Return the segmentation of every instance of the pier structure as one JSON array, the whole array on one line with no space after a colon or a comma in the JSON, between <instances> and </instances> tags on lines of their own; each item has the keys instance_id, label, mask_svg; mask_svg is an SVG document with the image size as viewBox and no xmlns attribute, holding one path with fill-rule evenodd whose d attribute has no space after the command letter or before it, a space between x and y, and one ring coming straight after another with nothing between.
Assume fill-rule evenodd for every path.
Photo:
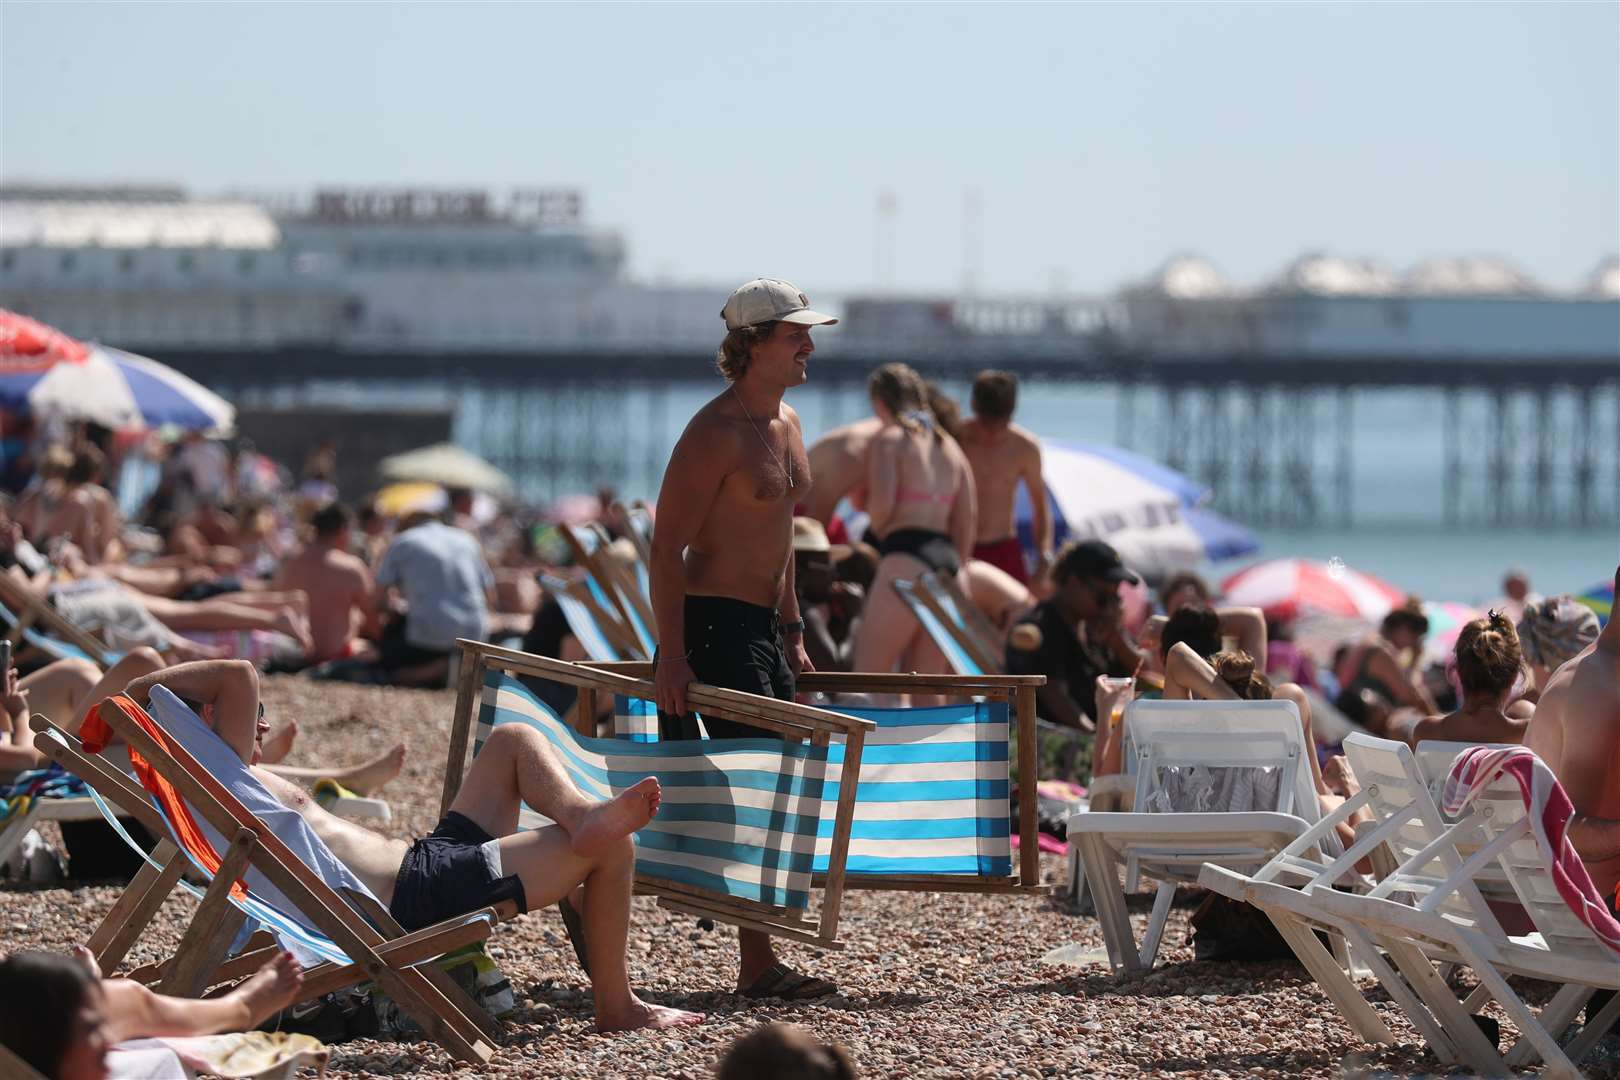
<instances>
[{"instance_id":1,"label":"pier structure","mask_svg":"<svg viewBox=\"0 0 1620 1080\"><path fill-rule=\"evenodd\" d=\"M1090 436L1147 454L1213 488L1215 509L1253 525L1306 527L1350 523L1359 514L1352 493L1358 451L1357 405L1373 391L1426 391L1436 400L1430 423L1442 432L1443 482L1435 518L1446 523L1590 528L1620 524L1620 357L1266 355L1145 355L1119 351L976 347L865 350L850 344L817 353L812 386L822 412L854 417L865 412L865 378L879 364L901 358L946 387L963 388L976 371L993 366L1018 373L1026 401L1056 387L1109 387L1118 396L1113 428ZM521 479L591 476L626 491L655 492L669 448L665 433L673 415L718 381L708 352L647 349L447 355L436 351L353 351L315 348L207 354L165 350L158 357L243 404L301 406L398 401L455 408L460 440ZM543 482L525 491L542 499L566 493Z\"/></svg>"}]
</instances>

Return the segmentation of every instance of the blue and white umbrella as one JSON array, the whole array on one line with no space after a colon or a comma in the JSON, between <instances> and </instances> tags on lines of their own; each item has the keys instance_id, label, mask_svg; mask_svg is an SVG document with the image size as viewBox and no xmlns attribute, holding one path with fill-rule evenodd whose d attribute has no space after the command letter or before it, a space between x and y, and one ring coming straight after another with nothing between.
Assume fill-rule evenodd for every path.
<instances>
[{"instance_id":1,"label":"blue and white umbrella","mask_svg":"<svg viewBox=\"0 0 1620 1080\"><path fill-rule=\"evenodd\" d=\"M0 405L28 411L38 418L94 422L116 430L173 425L190 430L227 432L234 427L235 409L230 403L193 380L161 363L110 347L92 344L83 360L55 362L43 371L9 373L0 378Z\"/></svg>"},{"instance_id":2,"label":"blue and white umbrella","mask_svg":"<svg viewBox=\"0 0 1620 1080\"><path fill-rule=\"evenodd\" d=\"M1042 440L1043 470L1057 540L1099 538L1115 547L1127 565L1152 577L1205 561L1216 561L1253 553L1261 545L1251 531L1204 508L1211 490L1142 455L1100 444ZM1021 484L1016 509L1018 534L1025 549L1033 551L1033 508Z\"/></svg>"}]
</instances>

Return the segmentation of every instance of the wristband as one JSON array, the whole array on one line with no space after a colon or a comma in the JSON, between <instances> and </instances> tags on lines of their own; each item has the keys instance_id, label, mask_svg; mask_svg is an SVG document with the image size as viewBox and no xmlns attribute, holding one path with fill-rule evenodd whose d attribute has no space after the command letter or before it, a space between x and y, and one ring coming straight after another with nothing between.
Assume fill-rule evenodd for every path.
<instances>
[{"instance_id":1,"label":"wristband","mask_svg":"<svg viewBox=\"0 0 1620 1080\"><path fill-rule=\"evenodd\" d=\"M805 622L801 619L790 622L781 624L780 630L783 635L798 634L802 636L805 629Z\"/></svg>"}]
</instances>

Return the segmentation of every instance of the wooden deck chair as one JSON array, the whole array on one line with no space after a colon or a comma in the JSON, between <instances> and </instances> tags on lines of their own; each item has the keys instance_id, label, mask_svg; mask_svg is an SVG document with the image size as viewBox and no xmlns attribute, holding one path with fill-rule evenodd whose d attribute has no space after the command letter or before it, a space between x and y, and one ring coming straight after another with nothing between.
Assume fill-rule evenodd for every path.
<instances>
[{"instance_id":1,"label":"wooden deck chair","mask_svg":"<svg viewBox=\"0 0 1620 1080\"><path fill-rule=\"evenodd\" d=\"M93 634L72 623L43 600L33 596L8 575L0 572L0 613L13 627L5 637L15 646L25 641L56 659L81 657L91 660L104 669L120 658Z\"/></svg>"},{"instance_id":2,"label":"wooden deck chair","mask_svg":"<svg viewBox=\"0 0 1620 1080\"><path fill-rule=\"evenodd\" d=\"M839 711L874 723L864 739L844 884L846 888L978 892L1046 892L1040 879L1035 801L1019 800L1019 865L1014 868L1010 837L1009 732L1018 731L1019 776L1035 775L1035 689L1045 681L1042 676L875 675L807 672L797 680L800 692L840 694L917 693L963 698L963 702L927 708L877 708L837 705ZM835 741L829 751L826 791L815 865L818 878L827 872L835 825L832 814L835 794L842 797L843 748ZM618 737L643 742L657 741L656 709L637 700L615 699L615 724ZM614 667L650 676L645 664Z\"/></svg>"},{"instance_id":3,"label":"wooden deck chair","mask_svg":"<svg viewBox=\"0 0 1620 1080\"><path fill-rule=\"evenodd\" d=\"M1576 1065L1620 1016L1619 996L1565 1046L1559 1040L1596 989L1620 990L1620 926L1572 853L1544 852L1520 782L1506 771L1487 770L1465 810L1447 825L1429 796L1426 781L1401 744L1371 745L1352 735L1345 748L1360 779L1363 765L1383 784L1386 779L1426 805L1427 830L1407 836L1409 850L1396 869L1363 895L1316 889L1310 893L1326 916L1358 924L1388 953L1421 998L1421 1003L1400 1002L1413 1020L1426 1015L1457 1043L1470 1067L1488 1076L1508 1076L1541 1058L1546 1075L1572 1079L1581 1075ZM1531 935L1505 934L1480 884L1481 870L1499 870L1509 881L1536 929ZM1478 1033L1469 1016L1493 997L1513 1021L1521 1036L1505 1057ZM1481 750L1517 760L1537 797L1557 801L1563 794L1550 769L1526 749ZM1506 981L1511 974L1563 984L1538 1015ZM1457 961L1473 969L1480 985L1460 1003L1433 964ZM1555 883L1554 861L1561 858L1576 871L1566 879L1577 899L1566 899ZM1571 903L1583 904L1588 914L1583 920Z\"/></svg>"},{"instance_id":4,"label":"wooden deck chair","mask_svg":"<svg viewBox=\"0 0 1620 1080\"><path fill-rule=\"evenodd\" d=\"M644 572L651 562L651 545L654 528L653 509L643 500L635 500L625 511L629 527L628 536L637 551Z\"/></svg>"},{"instance_id":5,"label":"wooden deck chair","mask_svg":"<svg viewBox=\"0 0 1620 1080\"><path fill-rule=\"evenodd\" d=\"M999 673L1000 665L994 662L994 658L977 649L972 640L960 632L949 613L938 604L935 595L923 589L918 582L895 579L892 583L895 593L916 618L929 638L945 657L955 675L971 677Z\"/></svg>"},{"instance_id":6,"label":"wooden deck chair","mask_svg":"<svg viewBox=\"0 0 1620 1080\"><path fill-rule=\"evenodd\" d=\"M658 777L664 792L659 814L637 836L636 887L658 896L660 905L825 948L841 948L837 933L854 806L854 787L838 792L825 883L817 916L810 916L811 877L821 819L829 743L843 739L845 774L858 781L864 739L873 726L869 721L768 698L693 684L688 699L705 714L747 724L775 737L711 743L701 740L643 744L571 730L514 677L531 674L577 687L580 697L579 717L595 717L595 696L604 693L651 700L656 692L652 682L470 641L461 641L462 662L442 807L450 807L463 778L469 741L475 753L497 724L522 723L541 733L556 747L579 790L604 799L650 775ZM526 809L520 821L531 827L544 821Z\"/></svg>"},{"instance_id":7,"label":"wooden deck chair","mask_svg":"<svg viewBox=\"0 0 1620 1080\"><path fill-rule=\"evenodd\" d=\"M542 573L540 580L543 589L555 598L561 607L571 632L591 659L604 662L651 659L614 607L605 604L583 579L573 579Z\"/></svg>"},{"instance_id":8,"label":"wooden deck chair","mask_svg":"<svg viewBox=\"0 0 1620 1080\"><path fill-rule=\"evenodd\" d=\"M100 754L38 714L31 722L43 752L89 782L98 799L112 800L164 838L89 940L105 971L119 963L176 886L200 894L201 905L171 958L131 974L169 994L189 996L252 973L278 950L262 935L246 933L250 919L270 928L282 944L316 963L307 971L302 990L307 999L373 980L430 1036L460 1059L480 1063L492 1058L499 1029L495 1021L442 971L419 964L488 937L494 922L517 914L512 904L480 909L407 934L294 813L278 806L230 749L160 685L152 690L155 706L179 732L161 724L123 694L100 704L85 725L92 747L114 735L124 740L141 785L100 759ZM192 868L209 883L198 891L180 877ZM327 878L335 875L343 886L341 893ZM243 800L261 807L257 816ZM314 855L319 871L304 860Z\"/></svg>"},{"instance_id":9,"label":"wooden deck chair","mask_svg":"<svg viewBox=\"0 0 1620 1080\"><path fill-rule=\"evenodd\" d=\"M0 1075L10 1080L47 1080L44 1076L2 1043L0 1045Z\"/></svg>"},{"instance_id":10,"label":"wooden deck chair","mask_svg":"<svg viewBox=\"0 0 1620 1080\"><path fill-rule=\"evenodd\" d=\"M1260 867L1316 823L1320 816L1301 723L1295 706L1289 701L1166 701L1138 699L1128 706L1124 717L1125 766L1135 783L1132 812L1077 813L1068 820L1068 840L1079 848L1087 885L1100 920L1111 965L1118 972L1152 967L1177 885L1195 883L1206 860L1247 871ZM1134 940L1124 898L1144 875L1160 882L1144 940L1138 945ZM1327 833L1322 842L1337 842Z\"/></svg>"},{"instance_id":11,"label":"wooden deck chair","mask_svg":"<svg viewBox=\"0 0 1620 1080\"><path fill-rule=\"evenodd\" d=\"M575 526L564 524L559 529L577 564L585 570L587 586L600 605L613 610L633 634L643 656L650 658L656 646L655 619L651 606L649 588L637 579L635 573L604 552L610 541L605 531L599 525Z\"/></svg>"},{"instance_id":12,"label":"wooden deck chair","mask_svg":"<svg viewBox=\"0 0 1620 1080\"><path fill-rule=\"evenodd\" d=\"M973 641L977 650L994 659L993 670L999 671L1004 667L1005 633L998 629L971 598L960 589L956 577L932 571L926 571L917 578L919 586L935 597L938 605L949 616L962 634Z\"/></svg>"}]
</instances>

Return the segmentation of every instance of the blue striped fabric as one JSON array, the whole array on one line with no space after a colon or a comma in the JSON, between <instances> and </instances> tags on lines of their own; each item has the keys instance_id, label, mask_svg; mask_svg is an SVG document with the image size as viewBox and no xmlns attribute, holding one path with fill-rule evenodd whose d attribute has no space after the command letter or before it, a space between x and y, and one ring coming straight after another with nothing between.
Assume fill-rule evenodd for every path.
<instances>
[{"instance_id":1,"label":"blue striped fabric","mask_svg":"<svg viewBox=\"0 0 1620 1080\"><path fill-rule=\"evenodd\" d=\"M558 752L575 786L592 798L608 799L649 775L658 777L664 793L658 816L637 835L637 874L777 907L805 910L808 906L811 868L820 818L827 753L810 745L766 737L712 744L701 741L641 742L583 737L568 727L516 679L495 670L486 675L475 735L475 755L500 723L522 723L542 733ZM547 823L526 806L520 815L520 825L531 828Z\"/></svg>"},{"instance_id":2,"label":"blue striped fabric","mask_svg":"<svg viewBox=\"0 0 1620 1080\"><path fill-rule=\"evenodd\" d=\"M543 588L558 601L571 632L592 660L600 662L623 661L631 658L623 656L602 631L589 608L570 593L571 584L568 580L548 575L542 575L540 580Z\"/></svg>"},{"instance_id":3,"label":"blue striped fabric","mask_svg":"<svg viewBox=\"0 0 1620 1080\"><path fill-rule=\"evenodd\" d=\"M941 623L932 610L917 596L916 591L920 586L916 583L897 579L893 583L895 590L951 665L955 674L965 676L980 676L986 673L962 646L955 635ZM954 600L946 593L940 591L935 594L942 602L947 612L955 612ZM964 623L958 612L955 620L960 627Z\"/></svg>"},{"instance_id":4,"label":"blue striped fabric","mask_svg":"<svg viewBox=\"0 0 1620 1080\"><path fill-rule=\"evenodd\" d=\"M848 874L934 874L1010 876L1012 872L1009 795L1009 707L1004 701L911 709L880 709L833 706L839 712L873 721L878 726L864 740L847 867ZM814 871L827 871L844 748L836 739L830 749ZM621 740L645 743L657 741L656 709L652 702L620 697L615 702L615 728Z\"/></svg>"},{"instance_id":5,"label":"blue striped fabric","mask_svg":"<svg viewBox=\"0 0 1620 1080\"><path fill-rule=\"evenodd\" d=\"M612 582L600 582L587 566L586 580L593 597L604 611L616 611L615 601L610 594L622 601L622 608L628 619L630 627L648 658L653 656L656 645L655 637L641 618L635 605L616 588ZM596 554L602 546L603 537L596 529L574 527L571 534L588 554ZM643 582L642 588L650 590L650 583Z\"/></svg>"}]
</instances>

